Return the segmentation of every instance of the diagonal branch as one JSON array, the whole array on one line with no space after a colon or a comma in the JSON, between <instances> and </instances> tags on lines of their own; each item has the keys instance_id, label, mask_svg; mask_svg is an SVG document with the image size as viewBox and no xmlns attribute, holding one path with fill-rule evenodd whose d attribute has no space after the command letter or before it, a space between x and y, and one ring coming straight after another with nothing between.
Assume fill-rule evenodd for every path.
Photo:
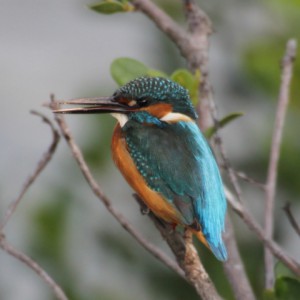
<instances>
[{"instance_id":1,"label":"diagonal branch","mask_svg":"<svg viewBox=\"0 0 300 300\"><path fill-rule=\"evenodd\" d=\"M207 300L219 300L221 299L214 285L206 271L203 266L196 249L195 248L192 241L192 236L186 231L184 237L178 232L174 230L173 226L156 217L151 211L148 211L148 215L160 233L167 243L174 254L178 263L184 271L187 279L189 283L193 285L197 293L202 299ZM133 196L141 206L143 210L145 205L141 199L136 193Z\"/></svg>"},{"instance_id":2,"label":"diagonal branch","mask_svg":"<svg viewBox=\"0 0 300 300\"><path fill-rule=\"evenodd\" d=\"M162 10L155 4L149 0L135 0L131 2L134 5L136 10L141 12L150 18L153 22L162 32L166 33L169 38L177 45L183 56L185 51L186 46L185 45L187 41L187 36L185 31L175 22Z\"/></svg>"},{"instance_id":3,"label":"diagonal branch","mask_svg":"<svg viewBox=\"0 0 300 300\"><path fill-rule=\"evenodd\" d=\"M152 244L139 233L129 222L125 217L114 208L109 198L104 194L102 190L93 177L89 169L79 148L75 142L73 137L64 119L61 115L55 115L55 119L60 129L62 134L69 146L74 157L81 171L87 182L98 199L103 203L106 208L115 219L119 222L121 226L133 236L139 243L143 247L155 257L162 262L181 277L185 279L184 273L178 265L162 251ZM54 96L51 96L51 101L50 108L54 109L57 108L57 104L54 100Z\"/></svg>"},{"instance_id":4,"label":"diagonal branch","mask_svg":"<svg viewBox=\"0 0 300 300\"><path fill-rule=\"evenodd\" d=\"M23 263L35 272L53 291L57 299L62 300L68 300L67 296L65 294L61 288L50 276L46 271L42 268L33 260L29 257L23 253L17 250L12 246L8 243L3 235L0 235L0 248L1 248L7 253Z\"/></svg>"},{"instance_id":5,"label":"diagonal branch","mask_svg":"<svg viewBox=\"0 0 300 300\"><path fill-rule=\"evenodd\" d=\"M288 255L285 252L278 244L271 239L265 236L264 230L261 227L251 215L241 204L229 190L226 187L225 190L226 198L235 212L236 212L252 231L256 233L256 235L273 254L275 256L281 261L293 272L298 276L300 276L300 264Z\"/></svg>"},{"instance_id":6,"label":"diagonal branch","mask_svg":"<svg viewBox=\"0 0 300 300\"><path fill-rule=\"evenodd\" d=\"M62 300L68 300L68 299L59 285L50 277L48 273L44 270L33 260L27 256L23 253L17 250L7 242L3 233L2 232L14 213L22 199L25 194L50 161L57 147L58 143L60 139L60 135L54 127L52 123L47 117L40 113L32 110L32 114L36 115L42 118L43 121L50 126L52 133L53 139L47 151L43 155L41 159L38 163L32 175L29 176L24 185L18 197L12 202L7 210L3 221L0 226L0 248L4 250L7 253L23 263L33 270L53 291L57 299Z\"/></svg>"},{"instance_id":7,"label":"diagonal branch","mask_svg":"<svg viewBox=\"0 0 300 300\"><path fill-rule=\"evenodd\" d=\"M248 279L246 275L246 272L240 256L237 244L231 219L229 213L226 220L226 230L224 236L224 240L227 248L228 254L228 260L224 264L224 270L226 275L233 290L236 299L251 300L256 300L254 295Z\"/></svg>"},{"instance_id":8,"label":"diagonal branch","mask_svg":"<svg viewBox=\"0 0 300 300\"><path fill-rule=\"evenodd\" d=\"M267 238L272 238L273 234L274 220L274 214L273 216L276 188L277 174L277 170L280 152L280 148L282 139L282 135L289 98L289 89L292 76L292 69L296 54L297 42L293 38L287 42L285 54L282 63L281 84L280 89L277 109L273 133L272 141L266 186L265 199L265 217L264 215L265 223L265 234ZM274 267L273 256L269 249L265 247L265 287L268 289L272 289L274 282Z\"/></svg>"},{"instance_id":9,"label":"diagonal branch","mask_svg":"<svg viewBox=\"0 0 300 300\"><path fill-rule=\"evenodd\" d=\"M0 225L0 234L8 222L17 208L22 199L24 195L39 175L50 161L55 151L57 146L60 139L59 134L51 122L47 117L40 113L33 110L31 113L40 117L41 117L44 122L49 125L52 132L53 139L51 144L48 149L43 155L41 159L38 163L33 173L27 178L21 191L17 198L10 204L6 212L3 220Z\"/></svg>"},{"instance_id":10,"label":"diagonal branch","mask_svg":"<svg viewBox=\"0 0 300 300\"><path fill-rule=\"evenodd\" d=\"M288 201L284 206L283 208L286 213L289 220L292 226L296 232L299 236L300 238L300 225L297 221L292 213L291 209L291 205Z\"/></svg>"}]
</instances>

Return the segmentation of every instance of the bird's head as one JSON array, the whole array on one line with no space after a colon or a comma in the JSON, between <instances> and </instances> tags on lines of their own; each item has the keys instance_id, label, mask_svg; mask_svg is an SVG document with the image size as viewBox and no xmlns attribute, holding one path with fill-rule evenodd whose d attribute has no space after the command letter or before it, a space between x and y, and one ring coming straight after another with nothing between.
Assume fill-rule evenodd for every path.
<instances>
[{"instance_id":1,"label":"bird's head","mask_svg":"<svg viewBox=\"0 0 300 300\"><path fill-rule=\"evenodd\" d=\"M56 113L70 113L74 114L93 113L110 113L118 119L122 127L132 114L147 113L160 120L174 122L181 120L195 120L197 116L192 104L187 90L180 85L168 79L157 77L141 77L131 81L125 85L116 90L113 95L109 97L91 98L76 99L69 101L63 102L63 104L72 104L85 105L83 107L53 110Z\"/></svg>"}]
</instances>

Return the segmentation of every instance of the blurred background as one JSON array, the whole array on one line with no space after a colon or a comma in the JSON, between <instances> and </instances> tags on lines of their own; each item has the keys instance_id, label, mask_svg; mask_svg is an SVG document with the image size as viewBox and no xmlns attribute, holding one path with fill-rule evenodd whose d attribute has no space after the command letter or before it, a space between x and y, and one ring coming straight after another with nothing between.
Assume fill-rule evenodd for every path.
<instances>
[{"instance_id":1,"label":"blurred background","mask_svg":"<svg viewBox=\"0 0 300 300\"><path fill-rule=\"evenodd\" d=\"M111 95L117 86L110 76L110 64L115 58L127 56L136 59L151 67L170 73L185 64L175 47L144 15L137 13L106 16L91 11L86 5L94 3L86 0L19 1L15 0L0 0L0 95L2 106L0 112L0 142L1 146L0 167L0 217L3 218L7 206L18 194L26 178L31 174L42 154L51 142L51 133L39 118L28 113L32 109L40 111L51 117L51 113L41 105L48 100L51 92L59 99ZM88 188L65 143L61 141L53 160L27 193L5 230L8 241L35 259L63 288L71 299L138 299L143 300L158 299L198 299L192 289L183 281L149 254L118 225ZM300 0L226 0L222 1L212 0L198 2L212 19L215 31L211 39L210 62L211 78L220 118L232 112L244 112L244 116L221 131L227 153L234 168L241 170L260 181L265 180L280 77L280 63L287 40L291 37L300 38ZM170 253L148 218L140 214L138 206L132 198L132 192L114 166L110 157L110 140L115 121L109 116L67 116L68 123L96 178L116 207L153 243ZM299 239L289 224L281 207L290 200L295 216L299 218L300 182L298 172L300 165L300 141L299 137L300 119L300 59L296 63L280 161L276 210L275 238L290 254L299 259ZM33 272L0 250L0 300L26 300L53 299L52 292ZM238 218L234 217L237 238L248 274L257 296L261 297L263 286L263 248L256 238ZM220 292L227 299L233 299L221 265L208 251L199 246L201 256ZM246 204L261 224L264 194L257 187L242 183ZM156 1L178 22L184 22L180 1Z\"/></svg>"}]
</instances>

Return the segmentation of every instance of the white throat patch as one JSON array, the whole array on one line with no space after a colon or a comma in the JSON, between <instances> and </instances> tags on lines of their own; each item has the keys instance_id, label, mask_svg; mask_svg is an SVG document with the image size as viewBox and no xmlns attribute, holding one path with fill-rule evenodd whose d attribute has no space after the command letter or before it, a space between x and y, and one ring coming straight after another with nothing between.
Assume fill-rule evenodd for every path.
<instances>
[{"instance_id":1,"label":"white throat patch","mask_svg":"<svg viewBox=\"0 0 300 300\"><path fill-rule=\"evenodd\" d=\"M178 113L170 112L168 113L160 119L161 121L170 122L170 123L174 122L183 121L188 122L193 121L192 119L184 114Z\"/></svg>"},{"instance_id":2,"label":"white throat patch","mask_svg":"<svg viewBox=\"0 0 300 300\"><path fill-rule=\"evenodd\" d=\"M128 119L127 115L119 113L111 113L112 116L117 119L121 127L122 127L127 123Z\"/></svg>"},{"instance_id":3,"label":"white throat patch","mask_svg":"<svg viewBox=\"0 0 300 300\"><path fill-rule=\"evenodd\" d=\"M191 118L183 114L179 113L169 112L171 113L168 113L159 120L170 123L172 123L180 121L190 122L193 121ZM122 127L127 123L128 119L127 115L119 113L111 113L112 116L117 119L121 127Z\"/></svg>"}]
</instances>

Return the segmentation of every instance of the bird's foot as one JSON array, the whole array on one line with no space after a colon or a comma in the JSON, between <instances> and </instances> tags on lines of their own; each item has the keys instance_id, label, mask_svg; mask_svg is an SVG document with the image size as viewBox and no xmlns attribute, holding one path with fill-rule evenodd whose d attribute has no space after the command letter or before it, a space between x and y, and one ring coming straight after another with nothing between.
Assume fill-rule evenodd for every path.
<instances>
[{"instance_id":1,"label":"bird's foot","mask_svg":"<svg viewBox=\"0 0 300 300\"><path fill-rule=\"evenodd\" d=\"M150 210L145 204L138 194L133 194L133 196L139 204L140 206L140 210L142 215L148 215L150 214Z\"/></svg>"}]
</instances>

